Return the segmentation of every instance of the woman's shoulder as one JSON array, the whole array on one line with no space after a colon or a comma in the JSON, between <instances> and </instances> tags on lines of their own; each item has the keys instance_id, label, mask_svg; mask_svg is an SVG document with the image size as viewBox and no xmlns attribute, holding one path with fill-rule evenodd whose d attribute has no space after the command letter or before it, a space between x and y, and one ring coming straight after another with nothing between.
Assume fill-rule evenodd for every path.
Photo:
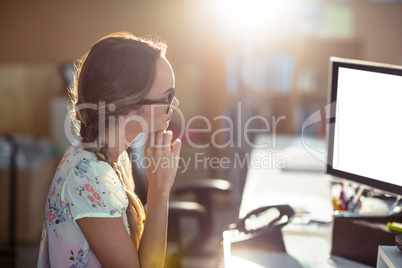
<instances>
[{"instance_id":1,"label":"woman's shoulder","mask_svg":"<svg viewBox=\"0 0 402 268\"><path fill-rule=\"evenodd\" d=\"M107 162L101 161L97 159L95 153L87 151L80 147L76 147L66 153L67 157L64 163L62 163L61 170L63 175L61 177L65 177L64 181L69 185L88 183L92 184L103 185L102 187L116 187L121 188L121 183L116 173L112 167Z\"/></svg>"},{"instance_id":2,"label":"woman's shoulder","mask_svg":"<svg viewBox=\"0 0 402 268\"><path fill-rule=\"evenodd\" d=\"M58 172L62 172L66 175L73 170L81 170L85 169L86 171L94 169L98 172L108 172L113 171L113 168L107 163L103 161L99 161L95 153L85 150L82 145L78 144L73 145L67 150L59 164L57 170Z\"/></svg>"},{"instance_id":3,"label":"woman's shoulder","mask_svg":"<svg viewBox=\"0 0 402 268\"><path fill-rule=\"evenodd\" d=\"M58 165L58 170L63 169L70 169L76 166L83 160L96 160L96 156L94 153L87 151L86 150L82 148L83 147L78 144L74 145L71 145L67 151L66 151Z\"/></svg>"}]
</instances>

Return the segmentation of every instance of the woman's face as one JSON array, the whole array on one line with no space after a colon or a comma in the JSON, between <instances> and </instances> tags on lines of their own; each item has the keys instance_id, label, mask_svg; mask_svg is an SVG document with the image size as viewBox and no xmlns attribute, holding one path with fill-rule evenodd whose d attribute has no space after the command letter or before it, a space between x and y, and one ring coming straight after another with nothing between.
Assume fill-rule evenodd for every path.
<instances>
[{"instance_id":1,"label":"woman's face","mask_svg":"<svg viewBox=\"0 0 402 268\"><path fill-rule=\"evenodd\" d=\"M147 132L149 133L167 129L173 113L173 108L179 106L179 101L174 97L170 108L167 114L167 105L156 104L148 105L143 105L142 108L141 113L137 114L143 119L141 126L141 132ZM163 101L163 102L167 101L168 95L171 89L175 87L175 83L174 74L169 62L164 58L157 58L156 67L156 74L154 84L150 90L144 98L148 100ZM130 125L138 130L138 125L136 126L129 124L126 126L130 129Z\"/></svg>"}]
</instances>

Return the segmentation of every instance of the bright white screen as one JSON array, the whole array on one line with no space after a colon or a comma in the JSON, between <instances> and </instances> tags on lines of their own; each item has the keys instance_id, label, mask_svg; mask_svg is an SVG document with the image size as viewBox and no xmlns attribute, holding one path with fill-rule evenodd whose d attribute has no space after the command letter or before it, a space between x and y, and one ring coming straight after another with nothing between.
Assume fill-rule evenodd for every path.
<instances>
[{"instance_id":1,"label":"bright white screen","mask_svg":"<svg viewBox=\"0 0 402 268\"><path fill-rule=\"evenodd\" d=\"M377 73L340 67L338 75L337 108L334 148L333 168L342 171L402 186L402 172L400 167L402 160L402 80L401 76Z\"/></svg>"}]
</instances>

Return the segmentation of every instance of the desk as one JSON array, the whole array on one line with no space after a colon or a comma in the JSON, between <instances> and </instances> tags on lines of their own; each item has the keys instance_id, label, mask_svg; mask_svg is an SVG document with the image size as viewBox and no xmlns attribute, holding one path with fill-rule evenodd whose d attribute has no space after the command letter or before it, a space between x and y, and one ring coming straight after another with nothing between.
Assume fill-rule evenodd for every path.
<instances>
[{"instance_id":1,"label":"desk","mask_svg":"<svg viewBox=\"0 0 402 268\"><path fill-rule=\"evenodd\" d=\"M325 142L320 140L305 139L283 136L279 137L269 136L262 136L257 139L256 144L269 146L259 149L253 149L250 156L250 162L240 208L239 218L243 217L249 212L256 208L267 205L290 204L300 216L296 218L282 229L283 237L287 253L273 253L262 250L231 249L231 231L224 232L224 249L225 267L297 267L354 267L358 268L369 267L335 256L330 256L330 252L332 228L331 224L333 211L332 207L330 189L331 177L324 174L325 160ZM316 157L312 156L308 151L314 153Z\"/></svg>"}]
</instances>

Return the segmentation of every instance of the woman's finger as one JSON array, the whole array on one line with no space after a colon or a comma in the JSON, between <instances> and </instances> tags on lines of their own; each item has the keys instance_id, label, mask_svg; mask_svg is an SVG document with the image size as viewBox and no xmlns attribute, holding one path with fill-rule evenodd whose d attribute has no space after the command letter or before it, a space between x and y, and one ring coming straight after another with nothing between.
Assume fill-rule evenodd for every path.
<instances>
[{"instance_id":1,"label":"woman's finger","mask_svg":"<svg viewBox=\"0 0 402 268\"><path fill-rule=\"evenodd\" d=\"M170 131L165 131L164 135L163 136L163 148L171 148L172 133L173 135L172 131L168 130Z\"/></svg>"},{"instance_id":2,"label":"woman's finger","mask_svg":"<svg viewBox=\"0 0 402 268\"><path fill-rule=\"evenodd\" d=\"M154 148L161 148L163 147L164 133L166 131L159 131L156 133L155 140L155 141L153 145Z\"/></svg>"},{"instance_id":3,"label":"woman's finger","mask_svg":"<svg viewBox=\"0 0 402 268\"><path fill-rule=\"evenodd\" d=\"M154 146L156 133L153 133L153 132L149 134L145 150L148 150Z\"/></svg>"},{"instance_id":4,"label":"woman's finger","mask_svg":"<svg viewBox=\"0 0 402 268\"><path fill-rule=\"evenodd\" d=\"M172 145L173 149L172 150L175 156L180 155L180 151L181 149L182 143L180 139L176 139L173 143Z\"/></svg>"}]
</instances>

